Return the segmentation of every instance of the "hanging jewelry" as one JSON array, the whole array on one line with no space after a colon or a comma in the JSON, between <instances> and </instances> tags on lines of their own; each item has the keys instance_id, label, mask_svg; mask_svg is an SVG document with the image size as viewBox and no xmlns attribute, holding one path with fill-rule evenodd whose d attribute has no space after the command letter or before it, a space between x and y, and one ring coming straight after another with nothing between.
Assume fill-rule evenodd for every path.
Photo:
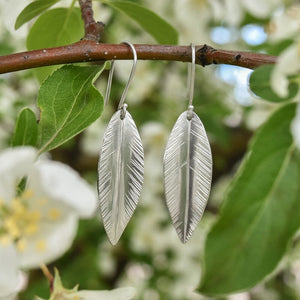
<instances>
[{"instance_id":1,"label":"hanging jewelry","mask_svg":"<svg viewBox=\"0 0 300 300\"><path fill-rule=\"evenodd\" d=\"M137 55L134 46L129 42L123 42L131 47L133 54L133 66L128 81L122 94L117 112L112 117L104 134L98 167L98 192L100 203L100 210L104 225L105 230L111 243L114 245L118 242L136 207L141 193L143 183L144 163L144 155L141 140L135 124L130 114L127 110L127 104L124 103L128 89L134 75L137 62ZM114 63L112 64L108 84L108 89L105 97L107 102L109 95Z\"/></svg>"},{"instance_id":2,"label":"hanging jewelry","mask_svg":"<svg viewBox=\"0 0 300 300\"><path fill-rule=\"evenodd\" d=\"M163 160L164 168L164 179L166 203L174 226L181 241L184 243L188 241L200 220L202 216L207 203L210 192L212 173L212 158L210 146L205 129L197 114L193 111L194 107L192 106L194 86L195 70L195 46L191 43L192 55L192 62L189 66L189 102L188 109L179 116L172 130L168 141Z\"/></svg>"}]
</instances>

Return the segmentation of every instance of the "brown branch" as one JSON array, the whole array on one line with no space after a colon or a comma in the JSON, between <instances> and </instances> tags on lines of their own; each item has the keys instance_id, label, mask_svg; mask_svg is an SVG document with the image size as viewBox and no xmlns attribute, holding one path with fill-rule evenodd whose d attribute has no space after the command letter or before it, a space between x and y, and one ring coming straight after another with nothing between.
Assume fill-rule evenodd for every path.
<instances>
[{"instance_id":1,"label":"brown branch","mask_svg":"<svg viewBox=\"0 0 300 300\"><path fill-rule=\"evenodd\" d=\"M101 22L97 22L95 21L93 16L92 1L90 0L79 0L79 3L81 8L82 18L84 22L85 26L85 35L83 39L86 40L91 40L97 42L99 42L102 34L104 30L105 24Z\"/></svg>"},{"instance_id":2,"label":"brown branch","mask_svg":"<svg viewBox=\"0 0 300 300\"><path fill-rule=\"evenodd\" d=\"M45 66L91 61L120 60L132 59L132 53L129 46L122 44L102 44L98 43L101 35L104 29L104 24L100 22L95 22L93 15L92 4L92 0L79 0L83 19L85 26L85 37L80 41L70 45L59 47L36 50L13 54L0 57L0 74L16 71ZM225 50L218 50L206 45L196 46L196 63L204 66L212 64L226 64L239 66L253 69L261 65L268 64L272 64L276 62L276 57L267 55L248 52L229 51ZM144 45L140 44L135 46L137 53L138 59L147 60L163 60L187 62L191 61L191 46L157 45Z\"/></svg>"},{"instance_id":3,"label":"brown branch","mask_svg":"<svg viewBox=\"0 0 300 300\"><path fill-rule=\"evenodd\" d=\"M83 40L76 43L66 46L29 51L4 56L0 56L0 74L5 73L33 68L45 66L92 61L119 60L127 60L132 59L132 53L130 47L124 44L104 44L89 40ZM263 54L247 52L221 50L217 50L206 45L200 45L196 47L196 63L204 66L212 64L228 64L253 69L265 64L275 64L277 57ZM135 46L139 60L162 60L187 62L191 61L191 50L190 46L158 45L154 45L136 44Z\"/></svg>"}]
</instances>

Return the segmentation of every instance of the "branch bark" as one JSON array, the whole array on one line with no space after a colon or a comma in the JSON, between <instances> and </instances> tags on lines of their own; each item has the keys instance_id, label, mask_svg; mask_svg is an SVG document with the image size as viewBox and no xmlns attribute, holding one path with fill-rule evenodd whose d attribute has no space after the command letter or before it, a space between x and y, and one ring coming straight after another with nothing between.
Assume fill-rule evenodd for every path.
<instances>
[{"instance_id":1,"label":"branch bark","mask_svg":"<svg viewBox=\"0 0 300 300\"><path fill-rule=\"evenodd\" d=\"M90 0L79 0L80 8L81 8L82 18L84 22L85 26L85 35L83 39L86 40L93 40L91 41L99 42L102 34L104 30L105 24L101 22L97 22L95 21L93 16L92 1Z\"/></svg>"},{"instance_id":2,"label":"branch bark","mask_svg":"<svg viewBox=\"0 0 300 300\"><path fill-rule=\"evenodd\" d=\"M0 56L0 74L45 66L83 62L93 62L109 60L127 60L132 59L132 53L130 47L124 44L107 44L99 43L93 40L85 39L70 45L59 47L28 51L4 56ZM198 45L196 48L196 63L205 66L212 64L223 64L234 65L254 69L262 65L269 64L275 64L277 57L264 54L238 51L218 50L206 45ZM135 46L137 53L138 59L143 60L161 60L191 62L191 50L190 46L161 45L156 45L136 44Z\"/></svg>"}]
</instances>

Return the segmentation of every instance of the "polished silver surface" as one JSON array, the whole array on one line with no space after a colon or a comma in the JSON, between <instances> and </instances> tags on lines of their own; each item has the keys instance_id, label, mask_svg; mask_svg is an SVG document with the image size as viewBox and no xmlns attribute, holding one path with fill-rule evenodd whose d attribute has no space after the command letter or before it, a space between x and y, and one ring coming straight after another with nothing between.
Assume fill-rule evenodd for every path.
<instances>
[{"instance_id":1,"label":"polished silver surface","mask_svg":"<svg viewBox=\"0 0 300 300\"><path fill-rule=\"evenodd\" d=\"M112 81L115 68L115 62L113 59L111 62L111 65L108 78L106 92L104 99L104 105L105 107L108 103L110 96Z\"/></svg>"},{"instance_id":2,"label":"polished silver surface","mask_svg":"<svg viewBox=\"0 0 300 300\"><path fill-rule=\"evenodd\" d=\"M129 112L126 111L126 103L123 108L117 111L112 117L104 134L103 141L98 168L98 190L100 202L100 209L105 229L109 238L110 242L114 245L118 242L137 205L141 192L143 183L144 161L144 155L141 140L135 124Z\"/></svg>"},{"instance_id":3,"label":"polished silver surface","mask_svg":"<svg viewBox=\"0 0 300 300\"><path fill-rule=\"evenodd\" d=\"M166 202L174 226L181 241L184 243L188 241L200 220L206 206L210 191L212 174L212 159L210 145L203 125L197 114L190 109L184 112L180 115L173 128L167 144L164 156L164 178ZM191 118L188 118L189 114L191 114Z\"/></svg>"}]
</instances>

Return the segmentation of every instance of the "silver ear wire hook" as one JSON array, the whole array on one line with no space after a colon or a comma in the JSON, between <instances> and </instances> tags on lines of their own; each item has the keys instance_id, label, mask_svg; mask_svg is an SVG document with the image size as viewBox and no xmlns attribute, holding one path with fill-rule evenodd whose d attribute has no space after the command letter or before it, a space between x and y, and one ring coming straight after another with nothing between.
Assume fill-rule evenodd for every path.
<instances>
[{"instance_id":1,"label":"silver ear wire hook","mask_svg":"<svg viewBox=\"0 0 300 300\"><path fill-rule=\"evenodd\" d=\"M106 92L104 100L104 105L106 106L108 102L110 96L112 80L115 66L115 62L113 59L111 62L111 68L110 68L108 80L107 85Z\"/></svg>"},{"instance_id":2,"label":"silver ear wire hook","mask_svg":"<svg viewBox=\"0 0 300 300\"><path fill-rule=\"evenodd\" d=\"M191 46L192 54L192 60L190 64L188 66L188 98L189 100L187 117L189 121L190 119L191 121L193 109L194 108L192 104L193 100L194 92L195 71L195 63L196 55L195 46L192 42L190 45Z\"/></svg>"},{"instance_id":3,"label":"silver ear wire hook","mask_svg":"<svg viewBox=\"0 0 300 300\"><path fill-rule=\"evenodd\" d=\"M124 41L123 44L125 44L129 45L132 50L133 54L133 63L130 75L123 92L119 103L118 109L121 109L124 103L128 90L129 86L131 83L135 72L137 61L137 54L135 48L132 43L128 41Z\"/></svg>"},{"instance_id":4,"label":"silver ear wire hook","mask_svg":"<svg viewBox=\"0 0 300 300\"><path fill-rule=\"evenodd\" d=\"M131 83L135 72L137 61L137 54L135 48L132 43L128 41L124 41L123 44L126 44L130 46L132 50L133 54L133 64L130 75L123 92L118 106L118 109L122 109L121 118L124 118L126 113L126 108L124 104L125 99L128 91L129 86ZM104 104L105 106L108 102L109 98L111 89L112 80L115 67L115 62L113 59L111 62L111 68L110 70L108 79L106 92L104 100Z\"/></svg>"}]
</instances>

